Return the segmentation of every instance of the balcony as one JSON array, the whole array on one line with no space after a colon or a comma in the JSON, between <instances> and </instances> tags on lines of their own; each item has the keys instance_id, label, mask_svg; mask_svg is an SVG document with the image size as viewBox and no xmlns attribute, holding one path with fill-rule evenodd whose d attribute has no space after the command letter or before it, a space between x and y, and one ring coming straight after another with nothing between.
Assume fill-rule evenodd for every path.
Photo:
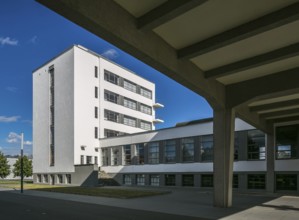
<instances>
[{"instance_id":1,"label":"balcony","mask_svg":"<svg viewBox=\"0 0 299 220\"><path fill-rule=\"evenodd\" d=\"M162 104L158 103L154 103L153 106L155 108L163 108L165 106Z\"/></svg>"},{"instance_id":2,"label":"balcony","mask_svg":"<svg viewBox=\"0 0 299 220\"><path fill-rule=\"evenodd\" d=\"M154 118L153 123L164 123L164 120L160 119L155 119Z\"/></svg>"}]
</instances>

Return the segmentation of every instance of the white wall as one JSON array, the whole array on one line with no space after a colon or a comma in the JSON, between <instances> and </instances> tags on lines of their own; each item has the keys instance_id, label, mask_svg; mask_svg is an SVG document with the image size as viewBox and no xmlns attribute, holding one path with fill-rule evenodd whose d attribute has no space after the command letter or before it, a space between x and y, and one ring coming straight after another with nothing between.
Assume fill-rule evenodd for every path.
<instances>
[{"instance_id":1,"label":"white wall","mask_svg":"<svg viewBox=\"0 0 299 220\"><path fill-rule=\"evenodd\" d=\"M77 47L74 47L74 59L75 61L74 82L74 145L75 153L74 158L75 164L81 164L80 157L83 154L86 164L86 156L92 156L92 164L94 161L94 156L97 156L97 152L95 152L95 148L99 147L99 141L95 137L95 127L100 128L99 119L95 119L95 107L100 107L99 102L99 97L95 99L95 87L99 87L99 78L95 78L95 66L99 66L99 61L97 57L90 53ZM81 146L86 146L84 151L81 148Z\"/></svg>"},{"instance_id":2,"label":"white wall","mask_svg":"<svg viewBox=\"0 0 299 220\"><path fill-rule=\"evenodd\" d=\"M298 173L299 169L299 159L289 159L287 160L275 160L275 171L297 171Z\"/></svg>"},{"instance_id":3,"label":"white wall","mask_svg":"<svg viewBox=\"0 0 299 220\"><path fill-rule=\"evenodd\" d=\"M73 49L69 49L60 56L55 58L43 66L36 70L33 74L33 159L33 173L58 172L74 172L74 151L73 147L74 143L73 139L74 135L73 127L74 111L73 113L74 101L74 82L73 74L74 68ZM54 64L55 86L54 90L55 96L54 110L55 118L55 166L49 166L50 152L49 140L50 130L50 104L49 95L50 89L48 68Z\"/></svg>"}]
</instances>

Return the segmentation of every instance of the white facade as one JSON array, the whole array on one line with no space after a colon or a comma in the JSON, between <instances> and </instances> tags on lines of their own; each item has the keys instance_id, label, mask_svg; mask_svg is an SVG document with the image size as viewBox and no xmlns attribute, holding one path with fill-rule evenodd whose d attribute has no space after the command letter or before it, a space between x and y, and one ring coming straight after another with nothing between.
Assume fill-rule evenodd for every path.
<instances>
[{"instance_id":1,"label":"white facade","mask_svg":"<svg viewBox=\"0 0 299 220\"><path fill-rule=\"evenodd\" d=\"M135 133L154 129L155 113L155 85L147 80L81 46L75 45L33 72L33 140L34 144L33 153L33 173L71 173L76 171L74 165L101 163L99 139L105 137L108 128L108 136L126 133ZM116 84L111 81L107 74L117 79ZM113 94L117 100L108 98L107 94ZM113 112L112 116L107 116L109 112ZM54 132L52 137L51 125ZM49 73L53 71L53 76ZM54 82L51 84L52 77ZM54 147L50 148L52 143ZM144 97L149 94L149 97Z\"/></svg>"}]
</instances>

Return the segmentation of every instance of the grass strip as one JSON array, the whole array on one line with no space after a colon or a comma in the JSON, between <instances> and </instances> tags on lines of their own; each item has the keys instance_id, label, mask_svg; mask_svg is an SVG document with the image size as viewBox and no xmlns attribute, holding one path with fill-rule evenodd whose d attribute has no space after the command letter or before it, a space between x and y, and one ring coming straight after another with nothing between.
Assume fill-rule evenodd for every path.
<instances>
[{"instance_id":1,"label":"grass strip","mask_svg":"<svg viewBox=\"0 0 299 220\"><path fill-rule=\"evenodd\" d=\"M171 192L165 191L141 190L125 189L121 188L119 189L115 188L95 187L56 187L54 188L40 188L35 190L37 190L50 192L54 192L72 194L103 197L118 198L126 199L142 197L160 195L162 195Z\"/></svg>"}]
</instances>

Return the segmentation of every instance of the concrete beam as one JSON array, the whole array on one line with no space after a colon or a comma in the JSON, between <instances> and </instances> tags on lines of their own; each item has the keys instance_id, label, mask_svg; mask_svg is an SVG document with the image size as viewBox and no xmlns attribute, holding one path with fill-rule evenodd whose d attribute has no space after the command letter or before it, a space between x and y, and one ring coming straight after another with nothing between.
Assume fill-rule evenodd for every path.
<instances>
[{"instance_id":1,"label":"concrete beam","mask_svg":"<svg viewBox=\"0 0 299 220\"><path fill-rule=\"evenodd\" d=\"M189 59L209 52L217 49L237 42L253 36L289 23L290 23L299 19L299 3L296 3L289 6L259 18L224 32L189 46L181 49L178 52L178 57L182 59Z\"/></svg>"},{"instance_id":2,"label":"concrete beam","mask_svg":"<svg viewBox=\"0 0 299 220\"><path fill-rule=\"evenodd\" d=\"M205 72L205 77L211 79L211 78L215 79L221 77L231 75L231 74L250 69L260 66L275 62L292 57L299 55L299 43L296 43L279 49L246 59L222 66L219 67Z\"/></svg>"},{"instance_id":3,"label":"concrete beam","mask_svg":"<svg viewBox=\"0 0 299 220\"><path fill-rule=\"evenodd\" d=\"M86 1L76 0L36 0L39 2L77 24L121 49L173 79L202 96L206 98L209 103L213 106L223 107L225 100L225 90L224 85L214 80L206 80L201 70L190 61L184 61L178 60L176 50L169 45L153 32L148 32L140 31L136 26L136 19L119 5L110 0L90 0Z\"/></svg>"},{"instance_id":4,"label":"concrete beam","mask_svg":"<svg viewBox=\"0 0 299 220\"><path fill-rule=\"evenodd\" d=\"M271 112L265 113L261 113L260 116L261 117L266 119L271 118L276 118L274 117L278 118L279 116L279 118L292 116L297 115L299 115L299 108L295 108L295 109L284 110Z\"/></svg>"},{"instance_id":5,"label":"concrete beam","mask_svg":"<svg viewBox=\"0 0 299 220\"><path fill-rule=\"evenodd\" d=\"M273 96L281 96L293 94L299 92L299 88L298 84L299 80L299 68L292 69L276 73L262 77L230 85L228 85L226 89L227 107L235 107L244 103L251 101L268 98L273 98ZM242 91L242 95L240 95L240 91Z\"/></svg>"},{"instance_id":6,"label":"concrete beam","mask_svg":"<svg viewBox=\"0 0 299 220\"><path fill-rule=\"evenodd\" d=\"M249 107L250 112L256 112L263 111L271 109L276 109L284 107L290 107L299 105L299 99L295 99L291 100L283 101L272 103L260 105Z\"/></svg>"},{"instance_id":7,"label":"concrete beam","mask_svg":"<svg viewBox=\"0 0 299 220\"><path fill-rule=\"evenodd\" d=\"M258 114L254 112L250 112L248 106L247 107L246 103L235 108L236 113L236 117L240 118L241 119L249 124L266 133L271 133L272 129L273 129L271 124L267 123L267 121L263 118L259 117L259 115Z\"/></svg>"},{"instance_id":8,"label":"concrete beam","mask_svg":"<svg viewBox=\"0 0 299 220\"><path fill-rule=\"evenodd\" d=\"M159 26L188 11L206 2L208 0L177 0L173 1L168 1L164 3L156 8L138 18L137 21L137 25L138 29L147 30L151 30Z\"/></svg>"},{"instance_id":9,"label":"concrete beam","mask_svg":"<svg viewBox=\"0 0 299 220\"><path fill-rule=\"evenodd\" d=\"M279 123L290 122L299 121L299 116L291 116L289 117L279 118L273 119L269 119L268 122L271 122L273 124Z\"/></svg>"}]
</instances>

